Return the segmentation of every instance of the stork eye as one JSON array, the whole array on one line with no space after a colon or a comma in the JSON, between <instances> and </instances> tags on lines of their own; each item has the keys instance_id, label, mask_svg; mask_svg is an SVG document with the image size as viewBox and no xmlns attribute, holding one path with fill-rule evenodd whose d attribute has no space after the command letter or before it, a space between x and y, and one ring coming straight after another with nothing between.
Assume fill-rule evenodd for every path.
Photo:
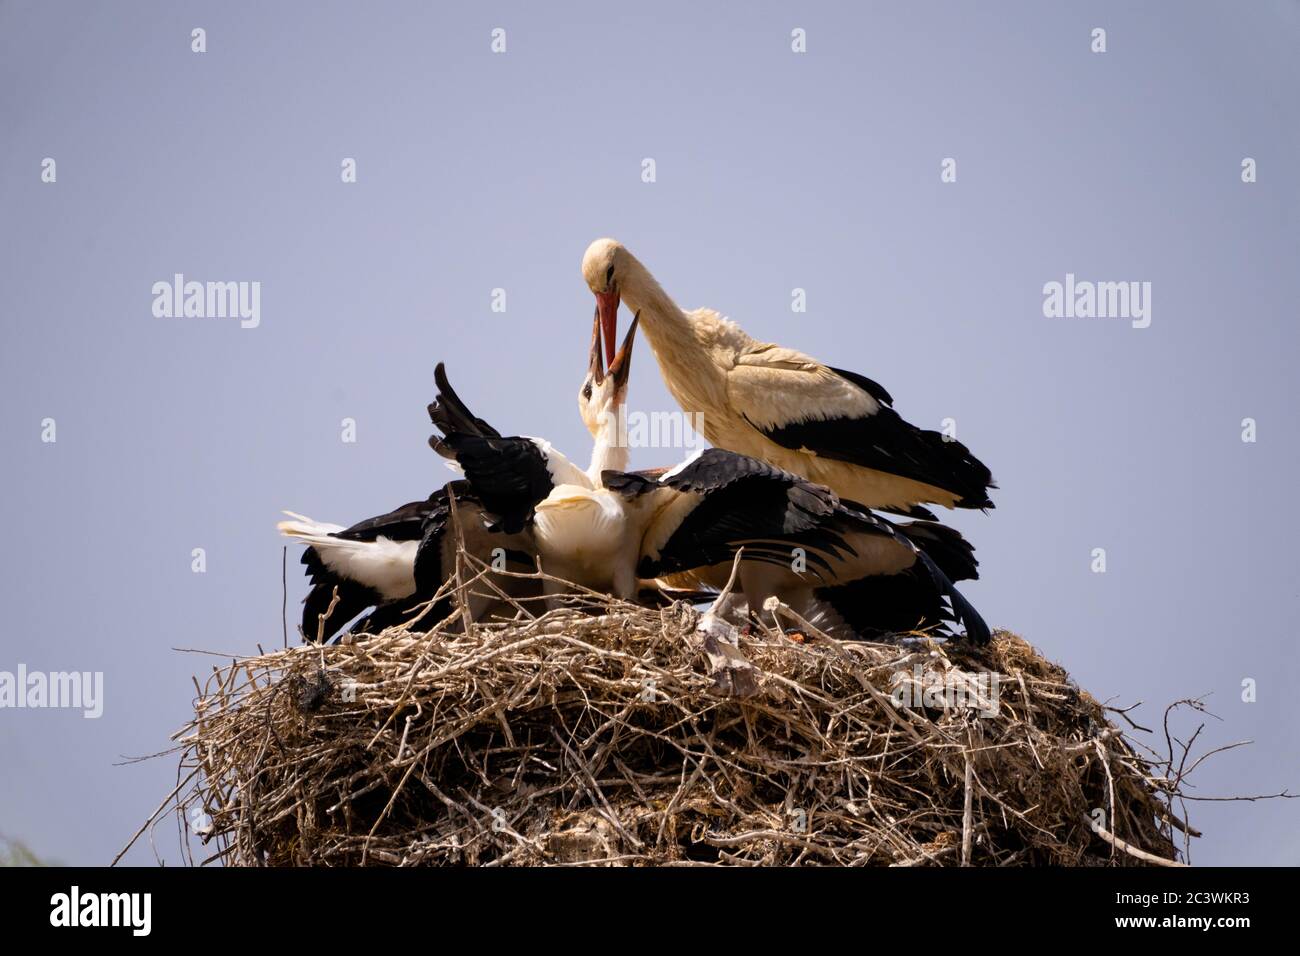
<instances>
[{"instance_id":1,"label":"stork eye","mask_svg":"<svg viewBox=\"0 0 1300 956\"><path fill-rule=\"evenodd\" d=\"M590 383L587 383L584 387L583 392L583 396L585 399L590 400L592 393L592 387Z\"/></svg>"},{"instance_id":2,"label":"stork eye","mask_svg":"<svg viewBox=\"0 0 1300 956\"><path fill-rule=\"evenodd\" d=\"M610 265L607 270L606 275L606 281L607 285L612 282L614 273L614 266Z\"/></svg>"}]
</instances>

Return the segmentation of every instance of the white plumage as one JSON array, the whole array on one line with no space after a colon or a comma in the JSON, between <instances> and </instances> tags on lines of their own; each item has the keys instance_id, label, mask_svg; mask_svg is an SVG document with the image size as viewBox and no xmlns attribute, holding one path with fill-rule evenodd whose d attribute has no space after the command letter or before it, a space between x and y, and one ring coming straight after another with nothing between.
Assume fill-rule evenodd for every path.
<instances>
[{"instance_id":1,"label":"white plumage","mask_svg":"<svg viewBox=\"0 0 1300 956\"><path fill-rule=\"evenodd\" d=\"M298 513L285 511L293 520L279 522L276 527L282 534L314 548L326 567L340 576L372 589L387 600L396 600L411 596L416 590L414 571L415 558L419 541L397 541L381 536L369 541L340 538L333 536L344 530L343 526L319 522Z\"/></svg>"}]
</instances>

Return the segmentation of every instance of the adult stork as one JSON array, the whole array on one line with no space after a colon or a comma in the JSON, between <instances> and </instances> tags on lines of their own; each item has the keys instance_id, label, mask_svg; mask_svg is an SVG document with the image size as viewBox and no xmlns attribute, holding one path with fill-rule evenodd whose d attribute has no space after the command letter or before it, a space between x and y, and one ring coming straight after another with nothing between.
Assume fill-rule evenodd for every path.
<instances>
[{"instance_id":1,"label":"adult stork","mask_svg":"<svg viewBox=\"0 0 1300 956\"><path fill-rule=\"evenodd\" d=\"M959 442L909 424L892 407L892 398L882 386L859 374L828 366L798 351L755 340L734 323L711 309L681 310L637 257L618 241L606 238L591 243L582 260L582 275L597 299L597 311L607 343L617 332L617 311L621 301L640 316L642 329L658 361L666 386L686 413L702 413L704 436L715 446L764 460L828 487L849 502L921 517L932 517L923 505L985 509L994 507L987 493L994 486L989 469Z\"/></svg>"},{"instance_id":2,"label":"adult stork","mask_svg":"<svg viewBox=\"0 0 1300 956\"><path fill-rule=\"evenodd\" d=\"M430 413L443 435L434 445L456 459L473 491L501 517L502 528L531 531L543 569L556 578L630 600L650 581L685 587L720 586L736 557L740 557L740 588L751 609L773 596L834 635L850 639L921 628L941 628L960 620L972 641L988 641L988 627L952 584L952 577L976 577L972 550L956 531L927 521L904 527L840 501L832 490L755 459L714 447L667 471L631 473L614 468L601 471L599 485L555 484L529 446L535 440L482 434L481 424L441 375L441 392ZM627 368L632 345L631 331L617 356ZM606 456L606 461L626 467L626 448ZM593 363L599 361L598 343L593 343ZM619 389L614 400L621 405L625 393Z\"/></svg>"}]
</instances>

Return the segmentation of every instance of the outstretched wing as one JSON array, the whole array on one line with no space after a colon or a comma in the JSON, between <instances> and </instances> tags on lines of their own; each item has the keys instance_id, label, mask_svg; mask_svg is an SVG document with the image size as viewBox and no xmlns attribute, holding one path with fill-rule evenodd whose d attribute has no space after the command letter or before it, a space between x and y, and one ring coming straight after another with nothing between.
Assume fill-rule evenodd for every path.
<instances>
[{"instance_id":1,"label":"outstretched wing","mask_svg":"<svg viewBox=\"0 0 1300 956\"><path fill-rule=\"evenodd\" d=\"M546 441L522 436L505 437L472 413L450 386L443 364L439 363L434 373L439 390L435 402L428 407L431 420L442 434L430 437L430 444L438 453L455 460L483 507L500 519L500 530L510 534L518 532L531 520L534 509L558 484L575 481L586 483L586 476Z\"/></svg>"},{"instance_id":2,"label":"outstretched wing","mask_svg":"<svg viewBox=\"0 0 1300 956\"><path fill-rule=\"evenodd\" d=\"M440 362L435 366L435 383L438 390L436 400L427 407L432 423L444 434L458 433L486 438L501 438L500 432L482 419L474 415L460 398L450 384L446 375L444 363ZM430 439L435 451L440 450L435 443L436 436Z\"/></svg>"},{"instance_id":3,"label":"outstretched wing","mask_svg":"<svg viewBox=\"0 0 1300 956\"><path fill-rule=\"evenodd\" d=\"M460 467L466 479L485 508L500 519L500 529L507 533L516 533L528 524L538 503L547 497L556 485L544 449L530 438L482 438L475 436L454 434L444 438L443 443Z\"/></svg>"}]
</instances>

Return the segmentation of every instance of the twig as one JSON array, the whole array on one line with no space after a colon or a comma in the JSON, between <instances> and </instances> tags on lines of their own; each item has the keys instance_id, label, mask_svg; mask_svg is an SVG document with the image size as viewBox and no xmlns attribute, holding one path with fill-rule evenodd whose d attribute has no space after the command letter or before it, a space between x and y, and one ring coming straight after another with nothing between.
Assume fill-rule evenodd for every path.
<instances>
[{"instance_id":1,"label":"twig","mask_svg":"<svg viewBox=\"0 0 1300 956\"><path fill-rule=\"evenodd\" d=\"M288 649L287 624L287 546L282 546L282 619L283 647Z\"/></svg>"},{"instance_id":2,"label":"twig","mask_svg":"<svg viewBox=\"0 0 1300 956\"><path fill-rule=\"evenodd\" d=\"M1112 846L1133 857L1155 865L1167 867L1185 867L1184 863L1157 856L1140 849L1113 835L1092 818L1086 814L1081 818L1091 830Z\"/></svg>"}]
</instances>

